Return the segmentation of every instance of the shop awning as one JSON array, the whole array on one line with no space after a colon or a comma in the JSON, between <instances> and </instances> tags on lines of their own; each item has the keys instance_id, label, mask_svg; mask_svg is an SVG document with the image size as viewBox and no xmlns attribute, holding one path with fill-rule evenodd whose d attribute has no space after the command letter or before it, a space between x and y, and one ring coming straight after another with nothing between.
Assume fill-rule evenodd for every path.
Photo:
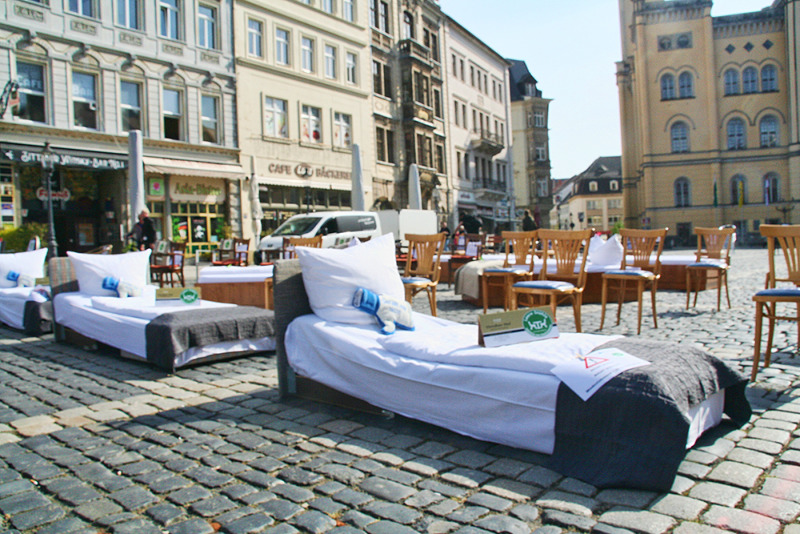
<instances>
[{"instance_id":1,"label":"shop awning","mask_svg":"<svg viewBox=\"0 0 800 534\"><path fill-rule=\"evenodd\" d=\"M239 179L245 177L245 173L240 164L228 164L175 159L145 156L143 158L145 172L169 175L231 179Z\"/></svg>"},{"instance_id":2,"label":"shop awning","mask_svg":"<svg viewBox=\"0 0 800 534\"><path fill-rule=\"evenodd\" d=\"M257 174L256 178L259 184L300 188L308 187L313 189L351 191L352 185L350 181L329 182L309 180L291 177L287 178L269 177Z\"/></svg>"}]
</instances>

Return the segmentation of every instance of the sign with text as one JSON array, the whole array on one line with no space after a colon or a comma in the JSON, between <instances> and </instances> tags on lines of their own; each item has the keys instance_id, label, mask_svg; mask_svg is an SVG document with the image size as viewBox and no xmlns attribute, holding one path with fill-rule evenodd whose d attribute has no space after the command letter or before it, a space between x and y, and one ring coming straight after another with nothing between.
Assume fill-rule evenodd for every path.
<instances>
[{"instance_id":1,"label":"sign with text","mask_svg":"<svg viewBox=\"0 0 800 534\"><path fill-rule=\"evenodd\" d=\"M178 300L186 304L193 304L197 302L201 299L201 288L197 287L193 288L173 287L156 288L156 300Z\"/></svg>"},{"instance_id":2,"label":"sign with text","mask_svg":"<svg viewBox=\"0 0 800 534\"><path fill-rule=\"evenodd\" d=\"M559 364L552 369L552 373L557 377L584 401L588 399L605 384L610 380L623 372L633 368L649 365L649 362L636 357L619 349L610 348L594 351L584 356L577 356L573 359Z\"/></svg>"},{"instance_id":3,"label":"sign with text","mask_svg":"<svg viewBox=\"0 0 800 534\"><path fill-rule=\"evenodd\" d=\"M479 327L479 344L488 347L494 347L512 344L555 338L559 336L557 325L549 308L540 307L497 313L480 315L478 319Z\"/></svg>"}]
</instances>

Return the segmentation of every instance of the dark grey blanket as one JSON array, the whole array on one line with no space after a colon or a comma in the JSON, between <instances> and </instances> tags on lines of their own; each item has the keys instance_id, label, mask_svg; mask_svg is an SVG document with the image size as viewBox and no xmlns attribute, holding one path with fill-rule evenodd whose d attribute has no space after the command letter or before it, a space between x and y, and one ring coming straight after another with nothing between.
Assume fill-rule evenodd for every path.
<instances>
[{"instance_id":1,"label":"dark grey blanket","mask_svg":"<svg viewBox=\"0 0 800 534\"><path fill-rule=\"evenodd\" d=\"M679 466L685 455L689 423L684 415L691 406L701 403L717 391L725 390L725 412L735 424L742 425L750 419L751 409L744 393L747 378L724 362L699 349L685 345L634 339L616 339L597 348L617 348L648 361L649 365L629 370L612 379L585 402L562 382L558 390L555 432L557 438L549 466L563 474L582 480L598 487L618 487L665 491L671 488Z\"/></svg>"},{"instance_id":2,"label":"dark grey blanket","mask_svg":"<svg viewBox=\"0 0 800 534\"><path fill-rule=\"evenodd\" d=\"M146 327L146 336L147 358L150 363L167 370L174 371L176 356L191 348L227 341L243 339L257 339L275 335L274 311L251 306L236 306L220 308L207 308L163 314L150 321Z\"/></svg>"}]
</instances>

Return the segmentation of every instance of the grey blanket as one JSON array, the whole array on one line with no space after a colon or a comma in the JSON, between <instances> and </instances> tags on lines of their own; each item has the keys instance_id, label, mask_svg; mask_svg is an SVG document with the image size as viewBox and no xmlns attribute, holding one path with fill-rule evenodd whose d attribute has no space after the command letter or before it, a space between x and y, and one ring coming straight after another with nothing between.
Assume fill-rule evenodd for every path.
<instances>
[{"instance_id":1,"label":"grey blanket","mask_svg":"<svg viewBox=\"0 0 800 534\"><path fill-rule=\"evenodd\" d=\"M599 487L621 487L665 491L671 488L679 465L685 456L689 422L684 415L692 405L699 404L718 391L725 389L725 412L735 424L742 425L750 419L751 409L744 393L747 378L720 360L701 350L690 346L634 339L616 339L597 348L617 348L652 363L624 372L610 381L585 402L562 383L558 392L555 432L557 438L549 466L565 475L579 479Z\"/></svg>"},{"instance_id":2,"label":"grey blanket","mask_svg":"<svg viewBox=\"0 0 800 534\"><path fill-rule=\"evenodd\" d=\"M159 316L149 322L146 327L146 336L147 358L150 363L167 370L174 371L176 356L191 348L227 341L243 339L257 339L275 335L274 311L251 306L236 306L234 307L197 309L165 314Z\"/></svg>"}]
</instances>

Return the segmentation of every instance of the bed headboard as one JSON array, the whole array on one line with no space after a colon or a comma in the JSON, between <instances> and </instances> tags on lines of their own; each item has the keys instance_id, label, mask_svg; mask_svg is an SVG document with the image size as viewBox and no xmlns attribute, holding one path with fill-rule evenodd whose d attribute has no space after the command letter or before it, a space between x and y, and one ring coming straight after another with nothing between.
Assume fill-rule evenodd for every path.
<instances>
[{"instance_id":1,"label":"bed headboard","mask_svg":"<svg viewBox=\"0 0 800 534\"><path fill-rule=\"evenodd\" d=\"M80 291L72 263L68 257L56 257L49 260L48 268L51 291L53 297L59 293Z\"/></svg>"},{"instance_id":2,"label":"bed headboard","mask_svg":"<svg viewBox=\"0 0 800 534\"><path fill-rule=\"evenodd\" d=\"M295 375L288 363L285 345L285 332L290 322L297 317L312 313L303 281L299 260L292 259L290 260L279 260L275 262L273 278L273 289L276 332L276 349L280 397L296 394Z\"/></svg>"}]
</instances>

